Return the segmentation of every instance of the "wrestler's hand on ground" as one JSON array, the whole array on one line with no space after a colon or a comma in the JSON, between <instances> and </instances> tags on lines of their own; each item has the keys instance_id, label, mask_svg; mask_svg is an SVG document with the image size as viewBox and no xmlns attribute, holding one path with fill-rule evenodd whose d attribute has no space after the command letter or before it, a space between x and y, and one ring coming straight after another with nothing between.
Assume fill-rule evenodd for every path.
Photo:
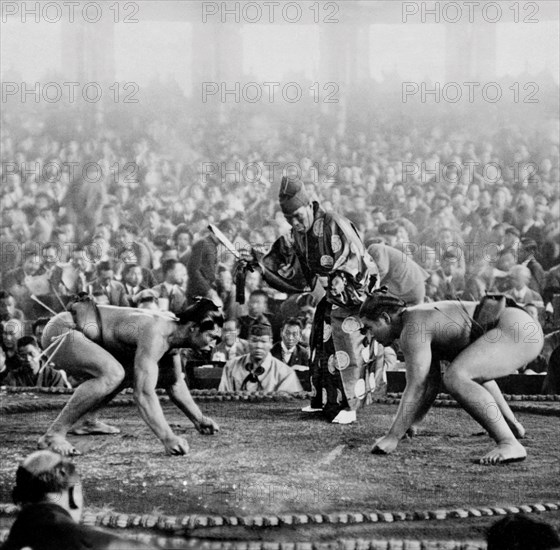
<instances>
[{"instance_id":1,"label":"wrestler's hand on ground","mask_svg":"<svg viewBox=\"0 0 560 550\"><path fill-rule=\"evenodd\" d=\"M184 439L176 435L172 435L167 439L163 441L163 443L165 448L166 454L174 456L186 455L189 451L189 447L188 442Z\"/></svg>"},{"instance_id":2,"label":"wrestler's hand on ground","mask_svg":"<svg viewBox=\"0 0 560 550\"><path fill-rule=\"evenodd\" d=\"M377 440L373 446L371 450L371 454L389 454L395 450L397 446L399 441L395 436L386 435L385 436Z\"/></svg>"},{"instance_id":3,"label":"wrestler's hand on ground","mask_svg":"<svg viewBox=\"0 0 560 550\"><path fill-rule=\"evenodd\" d=\"M218 424L211 418L206 416L202 416L201 420L194 423L195 427L199 433L206 435L211 435L220 430Z\"/></svg>"}]
</instances>

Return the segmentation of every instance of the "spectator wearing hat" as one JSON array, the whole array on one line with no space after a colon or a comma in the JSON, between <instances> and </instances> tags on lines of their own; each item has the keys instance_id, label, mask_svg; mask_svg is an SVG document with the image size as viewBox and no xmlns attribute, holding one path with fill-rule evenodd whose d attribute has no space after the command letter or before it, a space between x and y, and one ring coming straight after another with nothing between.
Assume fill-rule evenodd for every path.
<instances>
[{"instance_id":1,"label":"spectator wearing hat","mask_svg":"<svg viewBox=\"0 0 560 550\"><path fill-rule=\"evenodd\" d=\"M362 354L364 344L357 315L362 299L375 283L373 276L375 267L355 228L348 219L333 212L327 213L319 204L309 198L301 181L284 177L281 182L279 198L282 211L293 229L289 238L282 237L274 243L270 251L260 263L265 281L274 288L292 293L302 293L314 288L319 278L325 282L325 295L316 311L313 326L314 361L311 366L312 392L312 401L310 409L321 409L329 420L339 423L355 422L357 409L364 404L367 391L366 366Z\"/></svg>"},{"instance_id":2,"label":"spectator wearing hat","mask_svg":"<svg viewBox=\"0 0 560 550\"><path fill-rule=\"evenodd\" d=\"M252 393L259 391L266 392L284 392L295 393L304 391L294 370L286 364L272 356L271 352L272 346L272 328L267 318L261 315L251 326L249 337L249 353L236 358L227 362L223 370L219 387L219 391L246 391Z\"/></svg>"}]
</instances>

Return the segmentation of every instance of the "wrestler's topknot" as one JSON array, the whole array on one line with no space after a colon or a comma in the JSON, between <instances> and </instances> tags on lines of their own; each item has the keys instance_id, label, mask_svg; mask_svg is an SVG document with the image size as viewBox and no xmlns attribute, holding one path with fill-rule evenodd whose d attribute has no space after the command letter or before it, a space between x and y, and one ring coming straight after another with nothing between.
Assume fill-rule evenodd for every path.
<instances>
[{"instance_id":1,"label":"wrestler's topknot","mask_svg":"<svg viewBox=\"0 0 560 550\"><path fill-rule=\"evenodd\" d=\"M201 325L206 322L210 322L221 327L223 326L224 318L220 307L211 300L206 298L198 298L196 302L182 311L178 316L180 324L186 324L192 322L196 325Z\"/></svg>"},{"instance_id":2,"label":"wrestler's topknot","mask_svg":"<svg viewBox=\"0 0 560 550\"><path fill-rule=\"evenodd\" d=\"M382 287L374 291L366 298L360 309L359 315L373 320L377 319L384 313L392 314L397 312L401 309L406 307L406 302L396 296L389 293L386 287Z\"/></svg>"}]
</instances>

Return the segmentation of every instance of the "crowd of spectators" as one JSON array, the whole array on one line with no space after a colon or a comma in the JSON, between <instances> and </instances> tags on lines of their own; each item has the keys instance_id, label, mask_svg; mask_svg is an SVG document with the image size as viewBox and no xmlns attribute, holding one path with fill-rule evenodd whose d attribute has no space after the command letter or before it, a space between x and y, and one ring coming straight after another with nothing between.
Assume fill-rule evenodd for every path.
<instances>
[{"instance_id":1,"label":"crowd of spectators","mask_svg":"<svg viewBox=\"0 0 560 550\"><path fill-rule=\"evenodd\" d=\"M0 313L3 325L2 347L9 370L18 364L17 348L30 346L23 337L37 336L49 316L64 309L75 294L87 291L98 303L169 310L175 314L198 296L220 297L227 317L224 345L211 356L194 358L203 361L223 361L245 347L252 320L267 314L271 324L276 353L287 362L306 343L315 300L313 294L290 298L268 288L257 272L247 274L242 303L237 303L233 272L234 258L206 228L215 223L238 248L252 246L264 251L289 228L278 206L278 180L285 171L304 180L307 193L329 210L345 214L356 226L366 244L385 243L401 251L403 262L413 258L430 274L426 282L426 300L456 299L477 300L488 292L506 292L522 304L536 308L537 319L550 331L560 310L555 294L560 293L560 212L558 135L539 119L520 127L507 122L507 115L481 126L479 121L465 121L462 129L444 115L427 121L381 117L368 126L353 126L350 114L345 128L337 130L330 113L323 113L319 121L267 120L264 131L239 132L239 121L233 116L220 125L193 123L186 136L168 120L153 119L143 127L118 120L99 114L87 128L79 118L54 125L51 113L3 112L1 136L2 164ZM178 153L169 141L179 136L186 149Z\"/></svg>"}]
</instances>

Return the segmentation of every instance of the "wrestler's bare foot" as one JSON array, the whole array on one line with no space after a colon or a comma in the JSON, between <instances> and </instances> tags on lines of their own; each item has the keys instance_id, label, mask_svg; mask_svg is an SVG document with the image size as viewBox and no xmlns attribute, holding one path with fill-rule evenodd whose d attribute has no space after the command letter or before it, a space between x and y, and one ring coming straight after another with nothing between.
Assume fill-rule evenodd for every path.
<instances>
[{"instance_id":1,"label":"wrestler's bare foot","mask_svg":"<svg viewBox=\"0 0 560 550\"><path fill-rule=\"evenodd\" d=\"M516 440L499 443L497 446L481 458L479 462L488 465L512 462L521 461L525 459L527 455L525 448Z\"/></svg>"},{"instance_id":2,"label":"wrestler's bare foot","mask_svg":"<svg viewBox=\"0 0 560 550\"><path fill-rule=\"evenodd\" d=\"M68 432L73 435L77 435L81 436L88 435L114 435L120 433L120 429L105 423L99 420L86 420L82 425L74 428Z\"/></svg>"},{"instance_id":3,"label":"wrestler's bare foot","mask_svg":"<svg viewBox=\"0 0 560 550\"><path fill-rule=\"evenodd\" d=\"M45 434L38 440L38 449L48 449L64 456L75 456L83 454L75 448L65 437L59 434Z\"/></svg>"},{"instance_id":4,"label":"wrestler's bare foot","mask_svg":"<svg viewBox=\"0 0 560 550\"><path fill-rule=\"evenodd\" d=\"M389 454L395 450L399 442L397 438L389 435L386 435L376 441L371 450L371 454Z\"/></svg>"}]
</instances>

